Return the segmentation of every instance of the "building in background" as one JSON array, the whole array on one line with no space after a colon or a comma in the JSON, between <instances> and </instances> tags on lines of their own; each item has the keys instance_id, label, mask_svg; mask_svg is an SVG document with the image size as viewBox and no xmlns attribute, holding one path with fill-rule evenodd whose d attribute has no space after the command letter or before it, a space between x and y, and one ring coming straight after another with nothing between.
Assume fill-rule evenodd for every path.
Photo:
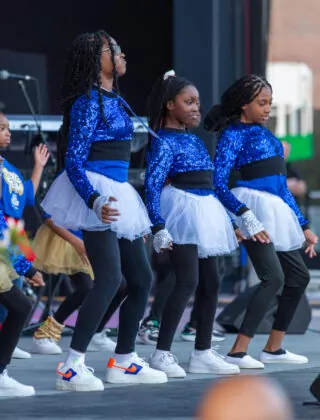
<instances>
[{"instance_id":1,"label":"building in background","mask_svg":"<svg viewBox=\"0 0 320 420\"><path fill-rule=\"evenodd\" d=\"M320 168L318 163L320 156L320 58L318 51L320 44L320 27L319 23L320 7L320 1L316 0L272 0L270 19L270 25L268 59L269 62L286 62L306 65L312 73L313 83L313 105L314 115L313 157L305 161L297 162L298 167L303 174L308 184L310 189L320 189ZM288 91L288 97L292 93Z\"/></svg>"}]
</instances>

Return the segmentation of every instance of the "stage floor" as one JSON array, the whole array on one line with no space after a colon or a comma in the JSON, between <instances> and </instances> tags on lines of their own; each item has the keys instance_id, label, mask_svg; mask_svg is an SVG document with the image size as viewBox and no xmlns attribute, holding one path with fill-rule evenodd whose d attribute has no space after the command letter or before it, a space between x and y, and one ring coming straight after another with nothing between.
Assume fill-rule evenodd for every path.
<instances>
[{"instance_id":1,"label":"stage floor","mask_svg":"<svg viewBox=\"0 0 320 420\"><path fill-rule=\"evenodd\" d=\"M138 419L159 420L164 419L177 420L194 418L199 403L206 389L214 382L219 380L218 376L202 375L188 375L186 379L176 380L169 380L169 383L160 385L118 386L105 385L105 392L93 393L65 393L55 390L55 369L58 362L64 360L65 355L57 356L46 356L34 355L32 359L26 360L14 360L9 371L13 377L24 383L32 385L36 388L37 396L31 398L17 399L0 399L0 420L15 419L38 419L54 420L64 418L69 420L106 419ZM270 365L262 372L251 372L249 373L267 375L279 382L286 390L290 397L298 420L320 419L320 407L302 406L303 401L312 401L313 397L309 393L309 386L320 371L320 335L313 330L298 336L288 335L285 340L285 347L292 351L308 356L310 361L308 365ZM108 358L104 353L88 353L86 364L94 368L96 375L103 379L105 374L105 368ZM172 350L177 356L182 366L186 367L190 352L193 347L191 343L183 342L177 337ZM259 335L253 340L251 347L251 354L257 357L265 342L267 336ZM224 354L228 351L234 339L234 335L228 335L226 341L221 343L219 351ZM138 345L137 350L140 355L147 358L154 346ZM18 345L27 351L31 343L31 337L23 337ZM61 344L65 352L68 348L69 337L64 337ZM320 319L316 314L312 323L313 328L318 329Z\"/></svg>"}]
</instances>

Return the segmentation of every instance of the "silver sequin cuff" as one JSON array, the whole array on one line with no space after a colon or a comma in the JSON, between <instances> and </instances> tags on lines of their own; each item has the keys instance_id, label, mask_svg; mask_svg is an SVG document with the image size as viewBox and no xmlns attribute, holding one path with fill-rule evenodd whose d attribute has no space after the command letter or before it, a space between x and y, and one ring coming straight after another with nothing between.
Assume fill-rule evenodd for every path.
<instances>
[{"instance_id":1,"label":"silver sequin cuff","mask_svg":"<svg viewBox=\"0 0 320 420\"><path fill-rule=\"evenodd\" d=\"M107 204L108 205L110 204L109 199L109 197L104 196L100 196L96 198L93 204L93 210L96 214L100 221L102 221L102 207Z\"/></svg>"},{"instance_id":2,"label":"silver sequin cuff","mask_svg":"<svg viewBox=\"0 0 320 420\"><path fill-rule=\"evenodd\" d=\"M155 234L153 240L153 246L156 252L159 253L160 253L161 249L165 249L169 248L170 243L174 240L173 239L167 229L162 229Z\"/></svg>"},{"instance_id":3,"label":"silver sequin cuff","mask_svg":"<svg viewBox=\"0 0 320 420\"><path fill-rule=\"evenodd\" d=\"M263 224L259 221L251 210L248 210L240 216L244 226L250 236L256 235L258 233L264 230L264 228Z\"/></svg>"}]
</instances>

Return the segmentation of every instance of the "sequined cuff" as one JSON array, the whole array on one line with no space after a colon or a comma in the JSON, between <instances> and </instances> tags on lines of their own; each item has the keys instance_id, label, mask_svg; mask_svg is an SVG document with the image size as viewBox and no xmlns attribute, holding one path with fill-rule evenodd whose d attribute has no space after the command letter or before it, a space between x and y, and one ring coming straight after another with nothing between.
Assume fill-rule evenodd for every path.
<instances>
[{"instance_id":1,"label":"sequined cuff","mask_svg":"<svg viewBox=\"0 0 320 420\"><path fill-rule=\"evenodd\" d=\"M167 229L162 229L155 234L153 240L153 246L156 252L159 253L163 249L168 249L173 240L172 236L170 234Z\"/></svg>"},{"instance_id":2,"label":"sequined cuff","mask_svg":"<svg viewBox=\"0 0 320 420\"><path fill-rule=\"evenodd\" d=\"M308 223L302 226L301 227L303 231L310 229L310 227Z\"/></svg>"},{"instance_id":3,"label":"sequined cuff","mask_svg":"<svg viewBox=\"0 0 320 420\"><path fill-rule=\"evenodd\" d=\"M26 259L22 254L21 256L20 256L13 261L13 267L18 274L21 275L26 275L32 266L32 263Z\"/></svg>"},{"instance_id":4,"label":"sequined cuff","mask_svg":"<svg viewBox=\"0 0 320 420\"><path fill-rule=\"evenodd\" d=\"M253 236L260 232L264 231L264 227L263 225L256 217L251 210L249 210L242 214L241 218L245 228L251 237L252 236Z\"/></svg>"}]
</instances>

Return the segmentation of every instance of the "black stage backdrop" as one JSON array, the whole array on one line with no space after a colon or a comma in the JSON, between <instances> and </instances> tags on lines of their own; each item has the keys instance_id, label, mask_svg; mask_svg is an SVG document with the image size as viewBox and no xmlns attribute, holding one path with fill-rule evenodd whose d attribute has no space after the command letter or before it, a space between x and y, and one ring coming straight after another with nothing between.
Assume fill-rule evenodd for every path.
<instances>
[{"instance_id":1,"label":"black stage backdrop","mask_svg":"<svg viewBox=\"0 0 320 420\"><path fill-rule=\"evenodd\" d=\"M47 83L41 83L41 91L47 90L48 96L43 91L43 113L60 114L59 104L57 100L67 48L74 37L81 32L104 29L116 39L126 53L128 64L128 71L120 85L127 98L139 114L144 114L146 96L158 76L172 66L172 0L155 1L145 0L93 0L89 1L59 0L30 0L4 1L1 5L0 50L6 50L15 51L22 53L30 53L27 59L28 63L18 57L15 63L4 54L0 58L0 69L6 69L12 72L34 74ZM6 113L29 113L17 85L10 81L0 81L0 101L7 102ZM38 60L34 60L35 53L46 59L46 70L42 68L39 75ZM8 98L10 89L10 101Z\"/></svg>"}]
</instances>

